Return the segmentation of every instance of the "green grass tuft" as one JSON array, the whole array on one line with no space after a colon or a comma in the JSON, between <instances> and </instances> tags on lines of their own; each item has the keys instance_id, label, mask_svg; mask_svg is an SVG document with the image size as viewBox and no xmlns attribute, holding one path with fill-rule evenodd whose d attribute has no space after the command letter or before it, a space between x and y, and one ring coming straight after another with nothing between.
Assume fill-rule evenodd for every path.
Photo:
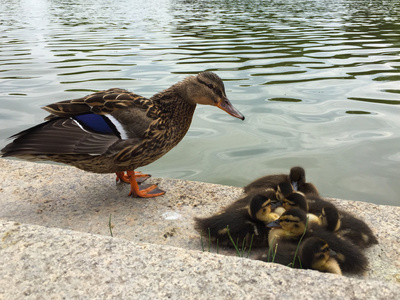
<instances>
[{"instance_id":1,"label":"green grass tuft","mask_svg":"<svg viewBox=\"0 0 400 300\"><path fill-rule=\"evenodd\" d=\"M109 220L109 229L111 237L113 237L112 227L111 220L112 215L110 213Z\"/></svg>"}]
</instances>

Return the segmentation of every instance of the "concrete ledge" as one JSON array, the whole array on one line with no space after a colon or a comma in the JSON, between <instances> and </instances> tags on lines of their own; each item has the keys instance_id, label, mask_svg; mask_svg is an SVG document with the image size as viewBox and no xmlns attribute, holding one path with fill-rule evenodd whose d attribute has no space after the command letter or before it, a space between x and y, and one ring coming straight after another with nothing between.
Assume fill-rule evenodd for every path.
<instances>
[{"instance_id":1,"label":"concrete ledge","mask_svg":"<svg viewBox=\"0 0 400 300\"><path fill-rule=\"evenodd\" d=\"M167 246L163 246L60 229L6 222L0 224L2 240L0 282L0 294L6 299L21 299L25 297L49 299L86 299L131 299L135 298L150 299L171 298L176 299L246 299L254 297L264 299L286 298L303 299L396 299L400 291L400 287L394 284L372 281L360 280L312 271L296 270L274 264L268 264L250 259L219 255Z\"/></svg>"},{"instance_id":2,"label":"concrete ledge","mask_svg":"<svg viewBox=\"0 0 400 300\"><path fill-rule=\"evenodd\" d=\"M135 199L128 197L129 187L124 184L112 184L116 176L109 174L91 174L69 167L16 161L0 159L0 177L2 184L0 191L0 234L1 240L0 265L0 299L19 299L24 296L50 298L166 298L250 298L255 297L272 298L293 297L297 299L320 298L396 299L400 293L400 207L385 206L344 200L332 199L340 208L348 210L366 221L374 230L380 243L366 250L370 263L370 269L364 276L357 278L327 274L306 270L295 270L279 265L262 263L254 260L215 254L201 251L200 237L193 229L193 216L207 216L237 198L241 193L241 188L177 180L151 178L151 182L159 182L161 188L167 191L167 195L153 199ZM114 238L110 237L109 222L110 214Z\"/></svg>"}]
</instances>

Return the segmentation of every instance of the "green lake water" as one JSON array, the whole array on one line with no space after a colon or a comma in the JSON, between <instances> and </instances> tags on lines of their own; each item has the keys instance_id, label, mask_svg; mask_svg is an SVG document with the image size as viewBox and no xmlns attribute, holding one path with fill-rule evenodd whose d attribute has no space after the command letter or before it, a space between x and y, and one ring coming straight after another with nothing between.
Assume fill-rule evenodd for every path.
<instances>
[{"instance_id":1,"label":"green lake water","mask_svg":"<svg viewBox=\"0 0 400 300\"><path fill-rule=\"evenodd\" d=\"M170 86L188 75L207 70L216 72L224 81L228 98L246 117L245 121L238 120L213 107L201 106L197 108L190 131L178 146L158 161L141 169L156 176L242 186L263 175L288 172L291 166L300 165L306 169L307 179L317 186L323 196L400 206L400 1L324 0L227 1L103 0L90 1L0 0L0 147L5 146L9 136L42 121L47 114L39 107L53 102L80 97L95 91L115 87L124 88L147 97Z\"/></svg>"}]
</instances>

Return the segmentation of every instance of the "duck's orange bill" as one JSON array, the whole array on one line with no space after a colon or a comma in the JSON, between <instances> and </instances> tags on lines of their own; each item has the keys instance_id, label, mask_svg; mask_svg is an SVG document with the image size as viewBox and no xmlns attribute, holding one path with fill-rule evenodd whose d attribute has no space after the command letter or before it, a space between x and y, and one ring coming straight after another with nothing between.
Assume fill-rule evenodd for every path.
<instances>
[{"instance_id":1,"label":"duck's orange bill","mask_svg":"<svg viewBox=\"0 0 400 300\"><path fill-rule=\"evenodd\" d=\"M231 103L227 98L224 98L217 103L217 107L218 107L234 117L244 120L245 118Z\"/></svg>"}]
</instances>

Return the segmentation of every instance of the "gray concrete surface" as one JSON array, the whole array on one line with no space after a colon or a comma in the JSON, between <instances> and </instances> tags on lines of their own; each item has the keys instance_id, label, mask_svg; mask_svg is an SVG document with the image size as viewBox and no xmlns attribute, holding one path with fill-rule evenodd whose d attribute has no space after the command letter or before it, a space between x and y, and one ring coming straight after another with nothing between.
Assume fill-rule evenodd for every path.
<instances>
[{"instance_id":1,"label":"gray concrete surface","mask_svg":"<svg viewBox=\"0 0 400 300\"><path fill-rule=\"evenodd\" d=\"M337 199L331 199L339 207L347 210L365 220L374 229L380 244L365 250L370 262L370 269L362 276L355 277L330 275L308 270L295 270L275 264L268 264L249 259L236 257L234 252L221 250L219 255L214 248L203 252L198 233L193 228L193 216L208 216L239 197L242 192L241 188L178 180L151 178L149 182L158 182L161 188L167 191L166 195L152 199L140 199L128 197L129 186L125 184L115 184L115 176L111 174L90 174L71 167L0 159L0 220L0 299L96 299L163 298L182 299L193 298L246 299L255 297L269 299L295 297L299 299L398 299L400 294L400 207L385 206ZM113 237L110 236L109 221L111 215ZM258 255L257 251L251 252L250 259Z\"/></svg>"}]
</instances>

